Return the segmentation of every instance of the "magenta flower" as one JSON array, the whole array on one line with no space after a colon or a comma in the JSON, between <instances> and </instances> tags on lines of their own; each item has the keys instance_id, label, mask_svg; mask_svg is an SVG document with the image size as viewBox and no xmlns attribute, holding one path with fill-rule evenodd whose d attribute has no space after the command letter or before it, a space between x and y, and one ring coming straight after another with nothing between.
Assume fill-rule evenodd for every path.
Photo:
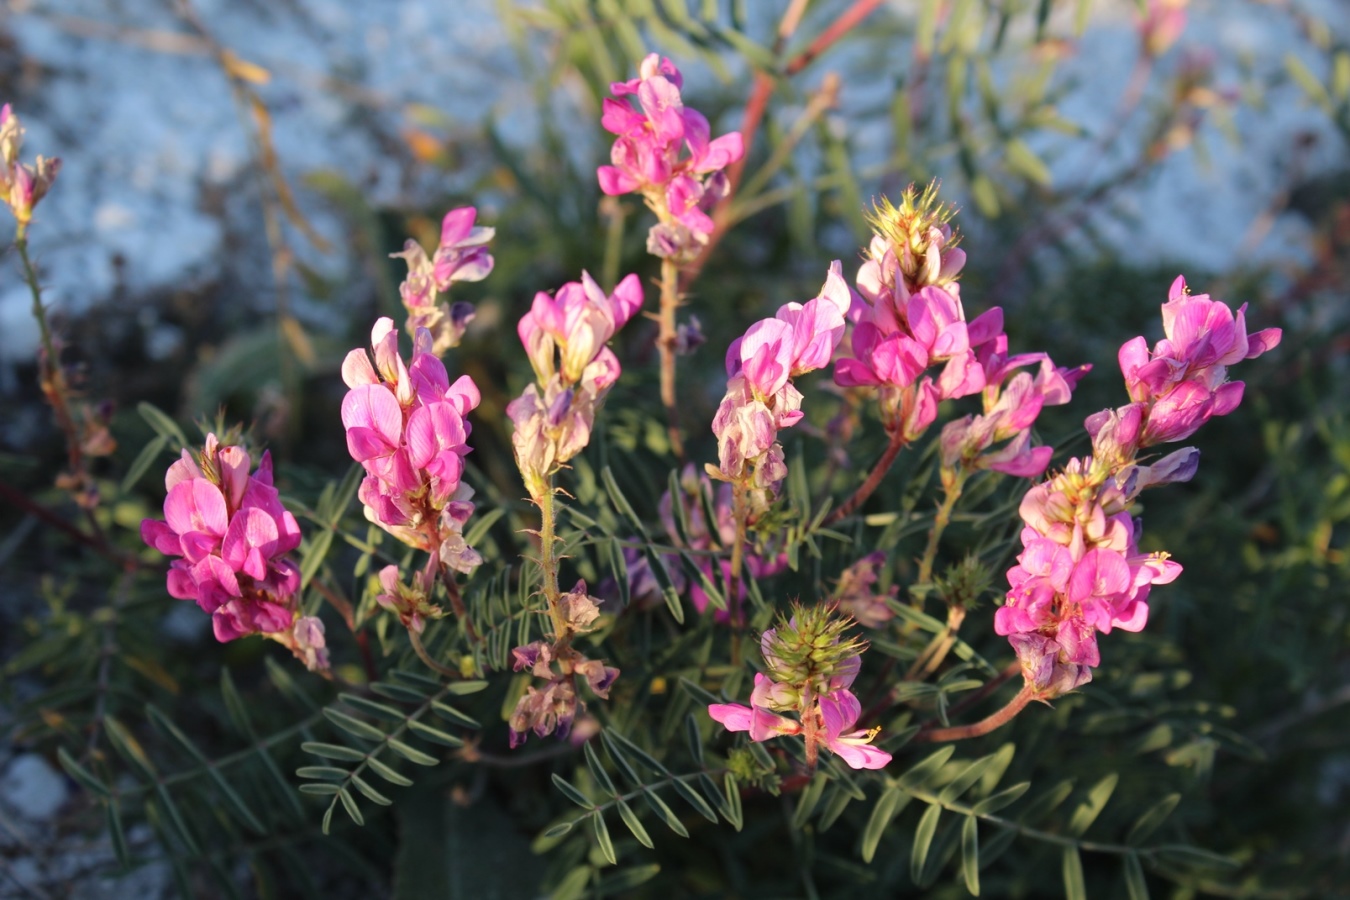
<instances>
[{"instance_id":1,"label":"magenta flower","mask_svg":"<svg viewBox=\"0 0 1350 900\"><path fill-rule=\"evenodd\" d=\"M467 375L450 384L443 362L433 353L432 337L425 328L416 332L412 365L405 365L398 352L398 335L391 318L379 318L372 330L373 365L365 350L351 350L341 367L344 381L350 388L341 409L350 454L367 472L358 491L367 518L410 546L436 554L446 566L466 574L481 563L481 557L463 542L462 529L472 510L472 489L461 481L471 428L465 416L480 403L478 388Z\"/></svg>"},{"instance_id":2,"label":"magenta flower","mask_svg":"<svg viewBox=\"0 0 1350 900\"><path fill-rule=\"evenodd\" d=\"M400 295L408 313L407 332L415 336L422 327L432 334L432 351L437 357L460 342L474 311L471 304L439 302L439 297L458 281L481 281L491 273L495 261L484 246L494 235L494 229L475 225L476 207L465 207L450 210L443 219L439 244L431 260L417 242L408 239L402 252L391 255L407 261L409 272L400 288Z\"/></svg>"},{"instance_id":3,"label":"magenta flower","mask_svg":"<svg viewBox=\"0 0 1350 900\"><path fill-rule=\"evenodd\" d=\"M610 196L640 192L659 220L649 236L648 250L664 258L688 259L704 245L715 226L706 211L727 192L727 184L721 170L742 158L744 151L741 135L736 131L713 140L705 116L684 106L681 96L682 77L671 61L651 53L642 61L639 78L610 85L615 99L604 99L601 125L615 136L610 165L596 169L601 190Z\"/></svg>"},{"instance_id":4,"label":"magenta flower","mask_svg":"<svg viewBox=\"0 0 1350 900\"><path fill-rule=\"evenodd\" d=\"M250 455L240 446L221 447L212 433L197 458L186 450L166 473L165 521L144 519L141 526L142 539L151 547L174 558L167 575L167 590L176 599L192 600L212 616L213 632L221 643L258 632L291 648L311 668L326 668L321 626L309 621L296 633L299 568L288 555L299 546L302 536L294 516L282 506L273 484L270 456L265 452L255 473L249 475Z\"/></svg>"},{"instance_id":5,"label":"magenta flower","mask_svg":"<svg viewBox=\"0 0 1350 900\"><path fill-rule=\"evenodd\" d=\"M1186 447L1155 461L1142 462L1139 451L1158 443L1188 437L1213 415L1227 414L1241 398L1241 382L1227 382L1227 365L1254 357L1279 344L1280 329L1269 329L1247 337L1242 308L1236 313L1203 295L1190 297L1179 277L1162 312L1166 337L1150 354L1142 337L1121 348L1120 363L1133 403L1089 416L1085 425L1092 439L1094 456L1070 460L1063 472L1028 490L1021 503L1023 553L1008 574L1010 589L995 619L995 632L1008 636L1021 662L1026 681L1040 698L1052 697L1087 683L1101 658L1096 635L1114 630L1139 631L1147 624L1151 587L1173 581L1182 570L1166 553L1144 554L1137 548L1141 521L1132 517L1127 508L1144 488L1191 479L1198 465L1198 450Z\"/></svg>"},{"instance_id":6,"label":"magenta flower","mask_svg":"<svg viewBox=\"0 0 1350 900\"><path fill-rule=\"evenodd\" d=\"M50 189L60 171L61 161L56 158L37 157L33 166L18 162L24 131L18 116L13 113L9 104L0 106L0 200L9 208L23 230L31 219L34 208Z\"/></svg>"},{"instance_id":7,"label":"magenta flower","mask_svg":"<svg viewBox=\"0 0 1350 900\"><path fill-rule=\"evenodd\" d=\"M719 443L719 467L723 481L743 481L772 498L786 473L781 448L777 443L777 431L800 422L802 396L791 379L827 365L842 337L853 296L842 276L840 263L832 262L820 295L804 304L790 303L780 307L774 318L759 320L729 346L726 358L728 388L711 425Z\"/></svg>"},{"instance_id":8,"label":"magenta flower","mask_svg":"<svg viewBox=\"0 0 1350 900\"><path fill-rule=\"evenodd\" d=\"M530 311L519 321L518 332L537 377L505 410L513 425L512 440L516 461L532 498L541 498L552 475L588 444L596 409L620 375L620 362L606 344L640 309L645 298L637 275L626 276L609 295L584 271L581 282L568 282L553 295L537 293Z\"/></svg>"}]
</instances>

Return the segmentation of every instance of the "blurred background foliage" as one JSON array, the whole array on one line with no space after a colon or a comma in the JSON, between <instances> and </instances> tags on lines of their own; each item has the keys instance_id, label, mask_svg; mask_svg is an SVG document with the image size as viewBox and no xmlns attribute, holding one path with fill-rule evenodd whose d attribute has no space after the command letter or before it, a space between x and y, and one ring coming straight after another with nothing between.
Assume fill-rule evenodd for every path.
<instances>
[{"instance_id":1,"label":"blurred background foliage","mask_svg":"<svg viewBox=\"0 0 1350 900\"><path fill-rule=\"evenodd\" d=\"M1202 431L1200 477L1147 501L1148 549L1170 549L1187 570L1159 593L1147 633L1115 636L1094 684L966 748L966 756L1018 745L1004 782L1031 780L1037 793L1074 778L1073 810L1112 772L1120 781L1094 832L1121 836L1150 805L1179 794L1166 834L1232 859L1163 861L1147 882L1161 896L1344 897L1350 880L1350 563L1349 168L1290 165L1264 216L1299 219L1300 253L1257 255L1265 220L1224 271L1196 268L1178 222L1172 259L1129 252L1129 231L1154 214L1137 199L1170 159L1243 140L1242 115L1299 102L1331 124L1329 142L1350 137L1350 27L1296 1L1251 3L1288 24L1300 43L1275 74L1246 70L1218 43L1207 56L1145 43L1149 33L1116 32L1139 46L1114 95L1093 99L1116 112L1091 129L1063 109L1076 84L1063 70L1099 16L1145 16L1147 6L1067 0L757 3L740 0L545 0L497 5L523 86L512 105L479 123L427 104L348 112L351 127L376 133L406 202L376 204L358 175L282 157L271 142L272 74L211 34L211 12L175 4L175 32L196 37L231 83L253 159L237 198L253 228L228 249L239 260L215 280L164 294L125 297L62 325L67 345L88 371L87 395L118 402L111 426L120 448L99 470L102 524L114 542L102 556L70 538L71 504L56 486L61 436L43 420L28 365L5 400L0 555L4 730L11 758L36 753L83 787L49 823L4 820L6 888L42 896L123 896L139 876L188 896L850 896L911 891L911 849L924 804L910 804L859 858L873 799L834 812L848 827L793 829L803 785L746 791L743 830L680 811L688 842L661 833L649 851L615 825L616 870L587 826L558 839L538 836L572 810L550 783L555 772L593 792L591 769L547 745L507 758L500 711L519 687L499 684L455 702L483 724L482 738L423 772L389 812L362 799L363 829L337 814L327 837L291 772L314 762L299 741L335 742L332 686L308 682L262 640L218 645L169 597L135 530L163 502L157 474L177 449L171 426L136 409L145 400L186 421L242 422L277 455L284 492L310 513L304 555L338 572L372 559L364 523L346 511L347 532L309 528L343 520L339 360L381 314L396 316L402 263L386 258L408 235L430 244L444 209L473 202L497 231L493 276L455 291L478 306L478 319L448 363L481 385L470 476L488 509L503 510L480 537L499 559L519 552L532 517L511 462L505 405L530 378L513 326L534 295L590 270L608 287L627 271L657 277L644 248L647 214L634 199L600 197L593 169L608 154L597 111L610 82L630 76L650 48L674 58L689 78L686 95L720 133L741 127L747 99L761 89L769 100L722 238L692 286L688 307L711 341L682 364L681 396L694 460L716 454L706 427L724 385L720 353L730 337L783 302L813 297L832 258L851 275L868 234L862 215L872 198L941 177L970 257L962 291L971 315L1000 303L1014 347L1046 349L1059 364L1093 363L1070 408L1046 411L1041 436L1079 453L1082 416L1122 400L1114 352L1135 333L1157 338L1156 310L1178 270L1196 290L1248 307L1248 323L1286 329L1282 347L1248 368L1244 407ZM640 323L617 341L626 372L604 410L603 439L578 462L570 490L611 534L627 527L598 476L605 465L648 524L672 467L655 396L654 323ZM924 535L885 527L913 511L930 473L920 452L848 538L894 551L893 581L904 586ZM1024 840L983 856L982 895L1042 897L1063 891L1062 847ZM651 741L679 746L695 699L656 672L659 660L617 659L626 674L652 669L639 698L660 715ZM822 539L820 559L760 586L765 596L821 596L855 549ZM786 449L806 462L810 495L852 476L828 468L828 416L817 413ZM933 897L966 895L951 817L918 880ZM136 339L138 310L148 308L182 332L180 347L152 361ZM949 545L981 541L996 572L1007 566L1010 531L989 535L975 513L957 519ZM1124 896L1119 859L1086 853L1085 883L1092 896ZM43 75L0 69L0 94L41 110ZM986 602L965 637L992 661L1008 657ZM575 544L574 568L597 581L610 572L615 543ZM861 6L876 9L816 59L811 42ZM879 453L885 438L872 426L847 446L860 470ZM515 591L509 567L487 565L474 579L485 593ZM671 621L646 619L660 649L683 646ZM365 571L342 586L369 607ZM343 227L320 236L307 220L320 213ZM357 658L351 638L334 637L338 659ZM731 746L702 724L710 756ZM800 6L805 12L786 38L781 22ZM706 622L687 631L692 647L709 635ZM986 512L1021 489L1004 484ZM395 646L381 626L376 655Z\"/></svg>"}]
</instances>

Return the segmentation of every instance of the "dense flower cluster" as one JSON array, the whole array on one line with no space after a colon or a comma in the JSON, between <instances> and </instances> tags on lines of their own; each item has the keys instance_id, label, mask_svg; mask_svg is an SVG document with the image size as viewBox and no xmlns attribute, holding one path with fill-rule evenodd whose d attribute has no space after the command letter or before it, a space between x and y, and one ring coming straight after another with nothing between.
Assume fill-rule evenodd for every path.
<instances>
[{"instance_id":1,"label":"dense flower cluster","mask_svg":"<svg viewBox=\"0 0 1350 900\"><path fill-rule=\"evenodd\" d=\"M601 189L610 196L639 192L660 220L649 232L648 250L659 257L687 261L706 243L715 226L706 211L729 190L723 169L741 159L744 151L741 134L733 131L712 141L708 120L700 113L684 106L681 96L682 76L671 61L650 53L641 64L639 78L610 85L616 99L604 99L602 126L616 137L611 154L612 165L598 167L597 174ZM638 105L635 109L628 98L635 98Z\"/></svg>"},{"instance_id":2,"label":"dense flower cluster","mask_svg":"<svg viewBox=\"0 0 1350 900\"><path fill-rule=\"evenodd\" d=\"M194 601L211 616L215 637L223 642L259 632L293 650L312 669L328 668L322 622L299 614L296 595L301 583L300 570L289 554L301 543L301 534L294 516L282 506L273 483L270 455L265 452L256 471L250 474L251 457L240 445L222 446L214 434L208 434L204 448L196 457L186 449L166 473L165 521L145 519L140 526L144 543L175 559L168 572L167 592L175 598Z\"/></svg>"},{"instance_id":3,"label":"dense flower cluster","mask_svg":"<svg viewBox=\"0 0 1350 900\"><path fill-rule=\"evenodd\" d=\"M481 563L481 556L463 541L463 526L473 511L472 489L461 481L471 428L465 416L480 403L479 390L467 375L450 384L445 366L432 350L433 338L425 328L416 332L412 362L406 366L398 351L398 333L391 318L381 317L372 330L374 365L364 349L352 350L343 361L342 377L350 389L342 402L341 414L350 454L367 472L357 493L364 506L366 518L410 546L430 552L452 570L468 573Z\"/></svg>"},{"instance_id":4,"label":"dense flower cluster","mask_svg":"<svg viewBox=\"0 0 1350 900\"><path fill-rule=\"evenodd\" d=\"M45 158L39 155L32 166L18 162L22 147L24 130L18 116L13 113L9 104L0 106L0 198L11 211L22 229L31 219L34 207L47 193L59 173L61 162L58 158Z\"/></svg>"},{"instance_id":5,"label":"dense flower cluster","mask_svg":"<svg viewBox=\"0 0 1350 900\"><path fill-rule=\"evenodd\" d=\"M452 209L443 217L439 244L430 260L420 244L410 238L402 251L391 256L406 260L409 272L400 287L400 295L408 314L407 331L413 336L423 327L432 334L432 352L437 356L458 345L468 324L474 316L473 305L463 302L448 303L439 299L456 281L481 281L491 273L495 261L484 246L494 235L495 229L474 225L477 212L475 206Z\"/></svg>"},{"instance_id":6,"label":"dense flower cluster","mask_svg":"<svg viewBox=\"0 0 1350 900\"><path fill-rule=\"evenodd\" d=\"M943 468L989 469L1021 477L1037 477L1044 473L1054 450L1047 446L1030 446L1030 429L1043 407L1068 403L1074 386L1092 366L1086 365L1073 369L1057 368L1047 354L1039 352L1008 356L1006 335L1000 333L995 339L982 345L977 353L985 384L981 394L983 414L969 415L945 425L939 437ZM1039 364L1036 374L1014 371L1031 364ZM993 450L993 445L1003 442L1002 447Z\"/></svg>"},{"instance_id":7,"label":"dense flower cluster","mask_svg":"<svg viewBox=\"0 0 1350 900\"><path fill-rule=\"evenodd\" d=\"M792 619L764 632L760 644L768 674L757 673L749 706L733 703L709 705L709 716L732 732L746 731L754 742L784 735L801 735L805 738L808 766L814 766L820 747L828 749L854 769L879 769L890 763L891 754L869 745L880 729L855 729L862 710L858 698L849 690L861 667L861 653L865 645L842 635L853 622L835 615L831 607L820 606L810 609L798 609ZM798 719L787 718L782 712L795 713Z\"/></svg>"},{"instance_id":8,"label":"dense flower cluster","mask_svg":"<svg viewBox=\"0 0 1350 900\"><path fill-rule=\"evenodd\" d=\"M544 680L543 687L527 686L508 720L512 749L524 743L531 731L541 737L556 733L560 737L567 737L578 714L585 709L585 703L578 698L576 678L581 677L596 696L607 700L611 686L620 674L618 669L587 658L568 643L539 640L513 649L513 668L517 671L527 670L535 677ZM561 595L559 603L569 635L586 633L594 629L599 616L598 601L589 595L586 583L580 580L571 591Z\"/></svg>"},{"instance_id":9,"label":"dense flower cluster","mask_svg":"<svg viewBox=\"0 0 1350 900\"><path fill-rule=\"evenodd\" d=\"M608 294L584 271L581 282L568 282L553 295L537 293L531 309L520 321L517 331L538 379L506 407L514 428L512 440L516 461L532 499L541 498L552 475L589 443L596 409L621 372L619 360L605 344L643 305L643 292L638 276L629 274Z\"/></svg>"},{"instance_id":10,"label":"dense flower cluster","mask_svg":"<svg viewBox=\"0 0 1350 900\"><path fill-rule=\"evenodd\" d=\"M842 276L840 262L833 262L819 296L803 304L793 302L783 305L773 318L759 320L729 346L726 356L727 390L711 426L718 439L719 467L709 470L720 479L749 489L765 505L771 502L787 472L781 445L777 441L778 432L802 420L802 396L791 379L828 365L845 331L845 317L855 300Z\"/></svg>"},{"instance_id":11,"label":"dense flower cluster","mask_svg":"<svg viewBox=\"0 0 1350 900\"><path fill-rule=\"evenodd\" d=\"M967 323L957 280L966 258L947 223L952 210L937 203L935 185L920 193L911 185L898 208L884 201L871 218L876 231L870 245L869 258L859 270L856 287L866 303L857 305L850 317L855 323L851 340L851 355L836 361L835 382L844 387L876 387L880 399L883 423L890 434L912 442L936 420L938 402L974 394L986 388L986 375L976 351L995 341L1002 332L1003 313L997 306ZM943 366L936 379L924 373L936 365Z\"/></svg>"},{"instance_id":12,"label":"dense flower cluster","mask_svg":"<svg viewBox=\"0 0 1350 900\"><path fill-rule=\"evenodd\" d=\"M995 620L996 632L1008 636L1020 660L1026 680L1039 697L1054 697L1092 680L1091 670L1101 662L1095 634L1117 628L1137 632L1147 623L1150 586L1171 582L1182 569L1164 553L1144 554L1137 545L1142 521L1131 516L1127 508L1143 488L1191 479L1198 465L1198 450L1186 447L1146 466L1138 456L1145 448L1190 437L1210 416L1228 414L1241 400L1243 383L1227 381L1227 366L1274 348L1282 336L1277 328L1247 336L1243 308L1237 312L1205 295L1189 296L1183 279L1178 277L1162 310L1166 337L1150 353L1142 336L1123 345L1119 359L1132 404L1092 415L1085 423L1093 442L1093 456L1071 459L1063 472L1029 490L1021 504L1023 553L1008 574L1011 588Z\"/></svg>"}]
</instances>

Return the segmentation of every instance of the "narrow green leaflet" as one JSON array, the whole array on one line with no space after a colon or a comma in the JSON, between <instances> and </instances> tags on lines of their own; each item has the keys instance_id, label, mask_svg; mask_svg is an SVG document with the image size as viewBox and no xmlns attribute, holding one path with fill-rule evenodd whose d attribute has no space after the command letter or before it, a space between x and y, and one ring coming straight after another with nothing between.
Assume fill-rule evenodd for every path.
<instances>
[{"instance_id":1,"label":"narrow green leaflet","mask_svg":"<svg viewBox=\"0 0 1350 900\"><path fill-rule=\"evenodd\" d=\"M591 817L593 832L598 846L602 854L611 866L617 864L617 859L611 837L602 815L597 810Z\"/></svg>"},{"instance_id":2,"label":"narrow green leaflet","mask_svg":"<svg viewBox=\"0 0 1350 900\"><path fill-rule=\"evenodd\" d=\"M613 782L601 763L591 743L587 741L583 746L583 752L588 769L596 783L605 791L613 797L617 797L618 793Z\"/></svg>"},{"instance_id":3,"label":"narrow green leaflet","mask_svg":"<svg viewBox=\"0 0 1350 900\"><path fill-rule=\"evenodd\" d=\"M364 760L368 757L365 752L342 745L320 742L305 742L300 746L303 751L323 758L357 762Z\"/></svg>"},{"instance_id":4,"label":"narrow green leaflet","mask_svg":"<svg viewBox=\"0 0 1350 900\"><path fill-rule=\"evenodd\" d=\"M978 821L974 815L966 817L962 825L961 843L962 863L962 874L968 891L974 896L979 896L980 892L979 875L979 854Z\"/></svg>"},{"instance_id":5,"label":"narrow green leaflet","mask_svg":"<svg viewBox=\"0 0 1350 900\"><path fill-rule=\"evenodd\" d=\"M1179 803L1181 799L1181 794L1173 793L1166 796L1139 817L1128 832L1125 842L1131 845L1137 845L1147 840L1170 815Z\"/></svg>"},{"instance_id":6,"label":"narrow green leaflet","mask_svg":"<svg viewBox=\"0 0 1350 900\"><path fill-rule=\"evenodd\" d=\"M913 798L897 787L890 787L881 794L863 831L861 853L864 862L871 862L884 832L892 820Z\"/></svg>"},{"instance_id":7,"label":"narrow green leaflet","mask_svg":"<svg viewBox=\"0 0 1350 900\"><path fill-rule=\"evenodd\" d=\"M1071 835L1078 837L1085 833L1101 812L1110 798L1119 780L1118 773L1111 773L1103 778L1089 790L1088 795L1075 811L1069 823L1068 830Z\"/></svg>"},{"instance_id":8,"label":"narrow green leaflet","mask_svg":"<svg viewBox=\"0 0 1350 900\"><path fill-rule=\"evenodd\" d=\"M379 729L348 714L330 707L323 710L324 716L337 727L356 737L375 742L379 742L385 740L385 734Z\"/></svg>"},{"instance_id":9,"label":"narrow green leaflet","mask_svg":"<svg viewBox=\"0 0 1350 900\"><path fill-rule=\"evenodd\" d=\"M1125 854L1123 862L1124 868L1124 875L1128 893L1130 900L1149 900L1149 893L1145 876L1139 857L1134 853Z\"/></svg>"},{"instance_id":10,"label":"narrow green leaflet","mask_svg":"<svg viewBox=\"0 0 1350 900\"><path fill-rule=\"evenodd\" d=\"M932 804L924 813L915 831L910 861L910 880L917 885L922 885L926 862L942 812L942 806Z\"/></svg>"},{"instance_id":11,"label":"narrow green leaflet","mask_svg":"<svg viewBox=\"0 0 1350 900\"><path fill-rule=\"evenodd\" d=\"M1063 853L1063 876L1066 900L1086 900L1086 893L1084 875L1080 853L1076 847L1066 847Z\"/></svg>"},{"instance_id":12,"label":"narrow green leaflet","mask_svg":"<svg viewBox=\"0 0 1350 900\"><path fill-rule=\"evenodd\" d=\"M663 799L654 790L643 790L643 798L651 809L663 820L667 827L681 837L689 837L687 829Z\"/></svg>"},{"instance_id":13,"label":"narrow green leaflet","mask_svg":"<svg viewBox=\"0 0 1350 900\"><path fill-rule=\"evenodd\" d=\"M648 833L633 810L623 799L617 798L616 803L621 818L625 825L633 835L641 844L649 849L654 849L654 845Z\"/></svg>"},{"instance_id":14,"label":"narrow green leaflet","mask_svg":"<svg viewBox=\"0 0 1350 900\"><path fill-rule=\"evenodd\" d=\"M596 805L577 788L558 774L554 773L551 778L555 786L567 797L583 809L594 810Z\"/></svg>"}]
</instances>

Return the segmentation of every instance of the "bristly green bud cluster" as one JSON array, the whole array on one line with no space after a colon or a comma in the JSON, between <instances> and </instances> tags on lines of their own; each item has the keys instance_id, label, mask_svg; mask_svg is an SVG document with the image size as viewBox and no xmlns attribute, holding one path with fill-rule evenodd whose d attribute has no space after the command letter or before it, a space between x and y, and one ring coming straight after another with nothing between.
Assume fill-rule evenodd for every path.
<instances>
[{"instance_id":1,"label":"bristly green bud cluster","mask_svg":"<svg viewBox=\"0 0 1350 900\"><path fill-rule=\"evenodd\" d=\"M772 767L767 767L757 754L747 747L737 747L728 753L727 762L728 770L742 784L752 786L775 796L779 795L781 788L781 778Z\"/></svg>"},{"instance_id":2,"label":"bristly green bud cluster","mask_svg":"<svg viewBox=\"0 0 1350 900\"><path fill-rule=\"evenodd\" d=\"M762 648L769 675L774 681L794 687L809 685L818 693L828 692L830 680L844 672L845 666L861 654L867 645L865 641L845 633L856 624L851 617L841 614L834 604L820 604L808 607L794 602L790 616L781 617L776 627L764 632Z\"/></svg>"},{"instance_id":3,"label":"bristly green bud cluster","mask_svg":"<svg viewBox=\"0 0 1350 900\"><path fill-rule=\"evenodd\" d=\"M959 241L959 235L948 225L957 211L953 205L942 202L938 199L940 183L934 179L921 191L912 183L902 193L899 206L884 196L867 215L867 220L877 234L887 241L899 259L908 255L916 260L924 257L934 230L942 236L941 249L953 249Z\"/></svg>"},{"instance_id":4,"label":"bristly green bud cluster","mask_svg":"<svg viewBox=\"0 0 1350 900\"><path fill-rule=\"evenodd\" d=\"M967 555L960 563L948 567L946 572L934 579L938 594L948 605L969 609L973 607L981 596L992 584L993 576L987 567L974 555Z\"/></svg>"}]
</instances>

